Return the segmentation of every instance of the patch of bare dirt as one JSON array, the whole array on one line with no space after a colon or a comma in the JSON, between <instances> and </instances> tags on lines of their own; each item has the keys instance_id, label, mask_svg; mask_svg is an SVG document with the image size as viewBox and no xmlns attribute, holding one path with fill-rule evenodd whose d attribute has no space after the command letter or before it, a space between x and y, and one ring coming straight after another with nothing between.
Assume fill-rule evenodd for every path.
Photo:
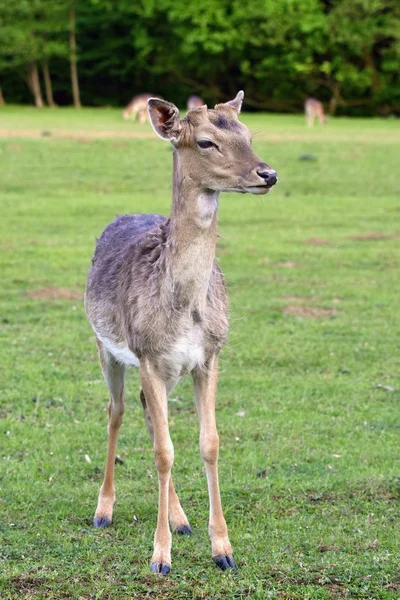
<instances>
[{"instance_id":1,"label":"patch of bare dirt","mask_svg":"<svg viewBox=\"0 0 400 600\"><path fill-rule=\"evenodd\" d=\"M332 595L333 598L346 598L348 593L348 588L342 586L335 583L324 584L325 589L329 590L329 591Z\"/></svg>"},{"instance_id":2,"label":"patch of bare dirt","mask_svg":"<svg viewBox=\"0 0 400 600\"><path fill-rule=\"evenodd\" d=\"M92 140L101 139L155 139L155 134L150 130L143 131L121 130L103 130L99 131L95 130L60 130L51 131L49 136L52 140L63 139L67 139L76 140L81 143L87 143ZM0 138L19 139L38 139L43 137L41 129L16 128L14 129L0 129Z\"/></svg>"},{"instance_id":3,"label":"patch of bare dirt","mask_svg":"<svg viewBox=\"0 0 400 600\"><path fill-rule=\"evenodd\" d=\"M70 300L74 300L83 299L83 292L79 290L69 289L70 288L51 287L47 287L29 291L27 294L30 298L36 299L55 300L61 299Z\"/></svg>"},{"instance_id":4,"label":"patch of bare dirt","mask_svg":"<svg viewBox=\"0 0 400 600\"><path fill-rule=\"evenodd\" d=\"M282 261L275 263L276 268L277 267L286 268L294 268L296 265L297 264L292 261Z\"/></svg>"},{"instance_id":5,"label":"patch of bare dirt","mask_svg":"<svg viewBox=\"0 0 400 600\"><path fill-rule=\"evenodd\" d=\"M288 295L283 297L283 301L284 300L288 302L295 303L312 302L318 299L314 296L309 297L305 297L296 295Z\"/></svg>"},{"instance_id":6,"label":"patch of bare dirt","mask_svg":"<svg viewBox=\"0 0 400 600\"><path fill-rule=\"evenodd\" d=\"M384 240L391 239L393 236L379 232L368 232L370 233L360 234L349 236L349 240L350 239L354 241L363 241Z\"/></svg>"},{"instance_id":7,"label":"patch of bare dirt","mask_svg":"<svg viewBox=\"0 0 400 600\"><path fill-rule=\"evenodd\" d=\"M283 313L285 316L289 315L304 318L313 318L332 317L337 314L337 308L323 308L305 305L295 305L291 304L284 307Z\"/></svg>"},{"instance_id":8,"label":"patch of bare dirt","mask_svg":"<svg viewBox=\"0 0 400 600\"><path fill-rule=\"evenodd\" d=\"M308 239L304 242L306 245L315 246L331 246L332 244L327 240L323 238L317 237L313 237Z\"/></svg>"},{"instance_id":9,"label":"patch of bare dirt","mask_svg":"<svg viewBox=\"0 0 400 600\"><path fill-rule=\"evenodd\" d=\"M332 545L320 544L317 549L317 551L321 553L330 552L336 552L340 550L340 547L338 546Z\"/></svg>"},{"instance_id":10,"label":"patch of bare dirt","mask_svg":"<svg viewBox=\"0 0 400 600\"><path fill-rule=\"evenodd\" d=\"M287 302L294 303L305 303L314 302L318 301L319 298L316 296L310 296L308 297L296 295L286 295L281 298ZM335 304L339 304L342 300L342 299L338 297L331 298L331 302Z\"/></svg>"},{"instance_id":11,"label":"patch of bare dirt","mask_svg":"<svg viewBox=\"0 0 400 600\"><path fill-rule=\"evenodd\" d=\"M20 152L22 149L21 145L17 144L9 144L6 149L12 152Z\"/></svg>"},{"instance_id":12,"label":"patch of bare dirt","mask_svg":"<svg viewBox=\"0 0 400 600\"><path fill-rule=\"evenodd\" d=\"M42 578L37 577L37 578L27 575L22 574L12 578L11 581L14 589L19 595L18 597L22 598L28 595L35 597L42 593L45 580Z\"/></svg>"},{"instance_id":13,"label":"patch of bare dirt","mask_svg":"<svg viewBox=\"0 0 400 600\"><path fill-rule=\"evenodd\" d=\"M390 582L384 585L383 587L386 589L397 591L400 590L400 581L393 581L395 582Z\"/></svg>"},{"instance_id":14,"label":"patch of bare dirt","mask_svg":"<svg viewBox=\"0 0 400 600\"><path fill-rule=\"evenodd\" d=\"M271 574L274 580L282 584L286 584L290 583L298 586L311 584L322 588L329 591L331 595L331 598L346 598L348 594L348 590L342 582L333 577L329 577L322 572L320 573L316 573L312 576L308 577L301 576L297 577L289 576L288 574L281 571L276 571L272 570ZM279 595L286 600L290 600L293 595L287 595L285 591L284 593Z\"/></svg>"},{"instance_id":15,"label":"patch of bare dirt","mask_svg":"<svg viewBox=\"0 0 400 600\"><path fill-rule=\"evenodd\" d=\"M359 485L347 489L343 494L339 495L332 492L315 490L315 491L306 492L304 496L311 504L334 504L340 501L349 503L355 499L371 502L384 502L390 504L397 502L400 498L400 481L398 477L384 482L380 482L374 487L370 488L365 486L361 481Z\"/></svg>"},{"instance_id":16,"label":"patch of bare dirt","mask_svg":"<svg viewBox=\"0 0 400 600\"><path fill-rule=\"evenodd\" d=\"M29 574L21 574L10 579L10 581L16 594L18 594L17 598L24 598L26 597L43 599L48 597L48 592L52 591L53 582L42 577L35 577ZM58 582L57 597L60 600L70 600L71 596L70 591L61 589L61 582ZM83 577L79 580L82 581Z\"/></svg>"},{"instance_id":17,"label":"patch of bare dirt","mask_svg":"<svg viewBox=\"0 0 400 600\"><path fill-rule=\"evenodd\" d=\"M56 129L44 132L41 129L13 127L15 128L0 128L0 138L42 138L43 134L54 139L74 139L84 137L92 139L119 139L117 138L155 139L155 135L151 130L146 127L142 131L125 129L107 130L70 130ZM310 137L310 131L304 131L304 133L260 133L257 137L258 140L276 142L285 141L309 141ZM349 135L327 130L324 134L322 139L326 141L332 140L337 141L349 141ZM376 135L369 132L364 133L351 136L351 142L377 142ZM397 142L398 136L397 131L391 133L385 132L385 140Z\"/></svg>"}]
</instances>

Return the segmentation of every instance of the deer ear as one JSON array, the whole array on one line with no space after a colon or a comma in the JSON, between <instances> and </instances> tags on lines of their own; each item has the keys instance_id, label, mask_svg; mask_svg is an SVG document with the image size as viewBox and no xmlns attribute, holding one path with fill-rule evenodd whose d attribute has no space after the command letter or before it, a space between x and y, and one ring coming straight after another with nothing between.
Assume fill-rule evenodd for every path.
<instances>
[{"instance_id":1,"label":"deer ear","mask_svg":"<svg viewBox=\"0 0 400 600\"><path fill-rule=\"evenodd\" d=\"M161 138L175 143L178 139L182 128L180 116L178 108L174 104L167 101L156 98L150 98L148 101L148 109L150 120L154 130Z\"/></svg>"},{"instance_id":2,"label":"deer ear","mask_svg":"<svg viewBox=\"0 0 400 600\"><path fill-rule=\"evenodd\" d=\"M244 92L243 91L239 91L235 98L235 99L232 100L225 103L229 106L230 106L235 109L238 114L241 112L241 109L244 96Z\"/></svg>"}]
</instances>

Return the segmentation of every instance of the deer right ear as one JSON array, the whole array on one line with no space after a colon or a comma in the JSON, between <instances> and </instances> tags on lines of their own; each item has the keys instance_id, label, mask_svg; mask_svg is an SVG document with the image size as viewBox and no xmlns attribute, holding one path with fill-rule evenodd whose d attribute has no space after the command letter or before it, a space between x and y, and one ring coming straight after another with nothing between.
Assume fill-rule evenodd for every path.
<instances>
[{"instance_id":1,"label":"deer right ear","mask_svg":"<svg viewBox=\"0 0 400 600\"><path fill-rule=\"evenodd\" d=\"M240 114L244 96L244 92L243 91L239 91L234 99L230 101L229 101L225 103L235 109L238 114Z\"/></svg>"},{"instance_id":2,"label":"deer right ear","mask_svg":"<svg viewBox=\"0 0 400 600\"><path fill-rule=\"evenodd\" d=\"M175 143L178 139L182 128L180 116L178 108L174 104L167 101L156 98L150 98L148 101L148 110L151 123L156 134L163 139L168 140Z\"/></svg>"}]
</instances>

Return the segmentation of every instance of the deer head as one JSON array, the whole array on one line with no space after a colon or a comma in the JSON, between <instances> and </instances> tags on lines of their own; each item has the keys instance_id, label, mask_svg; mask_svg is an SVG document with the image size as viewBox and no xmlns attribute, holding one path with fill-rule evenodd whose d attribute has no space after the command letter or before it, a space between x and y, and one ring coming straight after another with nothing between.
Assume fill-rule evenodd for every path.
<instances>
[{"instance_id":1,"label":"deer head","mask_svg":"<svg viewBox=\"0 0 400 600\"><path fill-rule=\"evenodd\" d=\"M154 98L149 99L148 104L149 116L154 130L161 138L172 143L179 157L178 167L184 177L190 178L195 186L200 189L217 191L248 192L254 194L266 194L277 182L276 172L258 158L251 148L251 134L247 127L238 120L244 95L241 90L233 101L216 105L214 109L208 109L206 105L188 111L185 117L181 118L177 107L172 103Z\"/></svg>"}]
</instances>

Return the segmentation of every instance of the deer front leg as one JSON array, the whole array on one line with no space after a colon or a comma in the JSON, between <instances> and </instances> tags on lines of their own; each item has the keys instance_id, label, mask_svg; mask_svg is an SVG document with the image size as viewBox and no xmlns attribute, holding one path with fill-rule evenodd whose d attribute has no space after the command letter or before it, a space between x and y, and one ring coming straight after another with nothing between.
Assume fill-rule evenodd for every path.
<instances>
[{"instance_id":1,"label":"deer front leg","mask_svg":"<svg viewBox=\"0 0 400 600\"><path fill-rule=\"evenodd\" d=\"M110 393L108 428L108 446L106 463L103 483L100 489L97 507L93 521L95 528L110 526L112 519L113 508L115 501L114 472L116 450L119 430L122 422L122 418L124 411L124 377L125 367L115 361L113 357L108 353L100 341L96 340L97 342L100 360L104 377Z\"/></svg>"},{"instance_id":2,"label":"deer front leg","mask_svg":"<svg viewBox=\"0 0 400 600\"><path fill-rule=\"evenodd\" d=\"M215 416L215 401L218 373L217 357L213 357L207 369L196 369L193 375L195 390L197 410L200 422L200 450L205 467L208 485L210 509L209 518L209 532L212 548L212 555L214 562L223 570L236 568L232 554L232 548L228 536L228 532L221 504L218 475L219 438L216 427Z\"/></svg>"},{"instance_id":3,"label":"deer front leg","mask_svg":"<svg viewBox=\"0 0 400 600\"><path fill-rule=\"evenodd\" d=\"M154 551L150 566L151 571L163 575L167 575L171 567L171 534L168 521L169 491L171 472L174 456L174 451L171 439L169 434L167 397L166 386L164 382L148 359L144 358L140 362L140 372L141 382L151 420L154 435L153 444L156 465L158 473L159 492L158 501L158 513L157 526L154 538Z\"/></svg>"},{"instance_id":4,"label":"deer front leg","mask_svg":"<svg viewBox=\"0 0 400 600\"><path fill-rule=\"evenodd\" d=\"M192 531L188 520L183 510L177 493L176 492L173 482L172 476L171 474L169 485L169 501L168 505L169 511L169 520L172 530L177 533L184 535L191 535ZM149 433L152 444L154 444L154 432L149 410L147 404L143 391L141 389L140 396L141 402L144 410L146 426Z\"/></svg>"}]
</instances>

